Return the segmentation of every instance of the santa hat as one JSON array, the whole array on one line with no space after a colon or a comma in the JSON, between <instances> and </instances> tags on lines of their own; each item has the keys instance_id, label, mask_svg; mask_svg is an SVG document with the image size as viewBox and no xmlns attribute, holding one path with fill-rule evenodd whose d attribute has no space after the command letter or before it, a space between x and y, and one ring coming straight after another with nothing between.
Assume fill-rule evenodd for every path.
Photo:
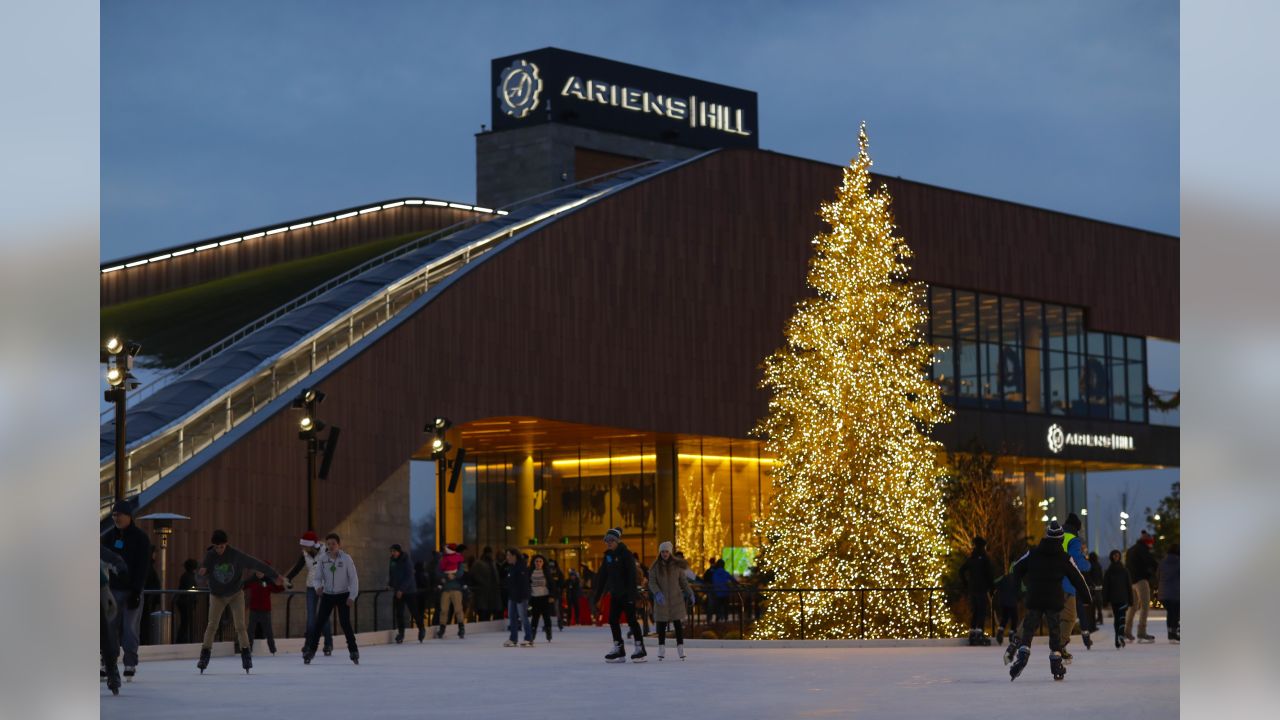
<instances>
[{"instance_id":1,"label":"santa hat","mask_svg":"<svg viewBox=\"0 0 1280 720\"><path fill-rule=\"evenodd\" d=\"M308 530L302 534L299 540L300 547L320 547L321 545L317 534L313 531Z\"/></svg>"},{"instance_id":2,"label":"santa hat","mask_svg":"<svg viewBox=\"0 0 1280 720\"><path fill-rule=\"evenodd\" d=\"M456 553L457 545L456 543L448 543L445 547L445 554L452 554Z\"/></svg>"}]
</instances>

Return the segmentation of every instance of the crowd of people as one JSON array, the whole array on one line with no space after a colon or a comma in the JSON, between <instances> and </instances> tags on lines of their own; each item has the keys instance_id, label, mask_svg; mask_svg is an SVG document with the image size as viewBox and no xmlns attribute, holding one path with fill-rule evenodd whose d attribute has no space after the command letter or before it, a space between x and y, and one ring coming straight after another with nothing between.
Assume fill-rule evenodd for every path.
<instances>
[{"instance_id":1,"label":"crowd of people","mask_svg":"<svg viewBox=\"0 0 1280 720\"><path fill-rule=\"evenodd\" d=\"M1152 643L1157 639L1148 633L1148 615L1154 597L1165 608L1167 641L1180 643L1180 549L1177 543L1170 545L1159 561L1152 551L1155 539L1144 529L1137 541L1122 554L1118 548L1110 551L1105 572L1096 553L1090 552L1080 536L1081 520L1073 513L1061 524L1051 521L1041 542L1008 565L1008 571L998 577L982 537L975 537L971 553L959 570L971 611L969 645L991 645L991 638L984 632L994 596L997 613L995 644L1003 644L1006 631L1010 640L1003 657L1015 679L1027 663L1033 638L1043 626L1049 638L1051 671L1055 679L1062 679L1074 658L1069 646L1078 627L1082 645L1091 650L1095 633L1103 621L1104 608L1111 609L1115 649L1122 649L1129 643ZM1025 613L1019 626L1019 605Z\"/></svg>"}]
</instances>

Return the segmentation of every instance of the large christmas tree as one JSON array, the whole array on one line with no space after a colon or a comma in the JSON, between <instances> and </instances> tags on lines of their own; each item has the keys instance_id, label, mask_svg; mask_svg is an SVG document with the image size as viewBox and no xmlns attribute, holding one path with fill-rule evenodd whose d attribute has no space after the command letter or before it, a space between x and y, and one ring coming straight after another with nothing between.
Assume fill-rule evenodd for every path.
<instances>
[{"instance_id":1,"label":"large christmas tree","mask_svg":"<svg viewBox=\"0 0 1280 720\"><path fill-rule=\"evenodd\" d=\"M924 285L908 281L910 249L895 232L887 187L873 191L865 126L859 129L859 154L846 169L835 202L821 205L821 216L831 229L818 235L807 281L817 296L801 301L786 330L786 345L766 359L762 386L772 391L768 416L755 428L778 458L772 470L775 494L763 527L765 538L761 561L777 588L929 588L939 586L947 552L939 445L927 436L930 428L951 418L937 387L926 375L936 349L925 342ZM951 630L943 598L921 591L804 593L803 626L805 637L921 637L929 635L931 614L937 631ZM768 609L753 634L766 638L799 637L803 620L799 595L770 594Z\"/></svg>"}]
</instances>

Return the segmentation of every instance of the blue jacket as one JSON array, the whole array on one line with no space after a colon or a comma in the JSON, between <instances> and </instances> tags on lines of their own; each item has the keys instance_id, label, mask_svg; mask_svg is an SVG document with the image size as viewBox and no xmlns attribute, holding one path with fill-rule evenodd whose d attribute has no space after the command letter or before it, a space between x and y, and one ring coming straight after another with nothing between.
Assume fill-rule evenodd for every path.
<instances>
[{"instance_id":1,"label":"blue jacket","mask_svg":"<svg viewBox=\"0 0 1280 720\"><path fill-rule=\"evenodd\" d=\"M714 593L718 598L728 597L731 586L733 582L733 578L725 569L717 567L711 572L711 582Z\"/></svg>"},{"instance_id":2,"label":"blue jacket","mask_svg":"<svg viewBox=\"0 0 1280 720\"><path fill-rule=\"evenodd\" d=\"M1092 566L1082 551L1082 544L1078 536L1067 531L1064 535L1063 547L1082 575L1090 570ZM1064 577L1062 583L1064 592L1073 597L1076 593L1076 589L1069 579Z\"/></svg>"}]
</instances>

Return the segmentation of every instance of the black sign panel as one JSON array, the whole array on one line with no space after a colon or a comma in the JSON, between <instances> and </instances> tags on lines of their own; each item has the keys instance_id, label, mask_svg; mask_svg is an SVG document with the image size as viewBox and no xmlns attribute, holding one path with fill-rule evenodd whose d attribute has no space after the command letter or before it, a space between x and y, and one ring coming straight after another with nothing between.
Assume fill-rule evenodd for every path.
<instances>
[{"instance_id":1,"label":"black sign panel","mask_svg":"<svg viewBox=\"0 0 1280 720\"><path fill-rule=\"evenodd\" d=\"M546 48L492 60L492 127L498 131L552 122L568 124L701 149L724 147L758 147L757 93L555 48Z\"/></svg>"},{"instance_id":2,"label":"black sign panel","mask_svg":"<svg viewBox=\"0 0 1280 720\"><path fill-rule=\"evenodd\" d=\"M951 422L936 428L933 436L951 450L956 450L972 439L977 439L990 452L1003 455L1067 462L1077 461L1151 467L1175 467L1179 466L1180 428L1137 423L1128 423L1068 417L960 409Z\"/></svg>"}]
</instances>

